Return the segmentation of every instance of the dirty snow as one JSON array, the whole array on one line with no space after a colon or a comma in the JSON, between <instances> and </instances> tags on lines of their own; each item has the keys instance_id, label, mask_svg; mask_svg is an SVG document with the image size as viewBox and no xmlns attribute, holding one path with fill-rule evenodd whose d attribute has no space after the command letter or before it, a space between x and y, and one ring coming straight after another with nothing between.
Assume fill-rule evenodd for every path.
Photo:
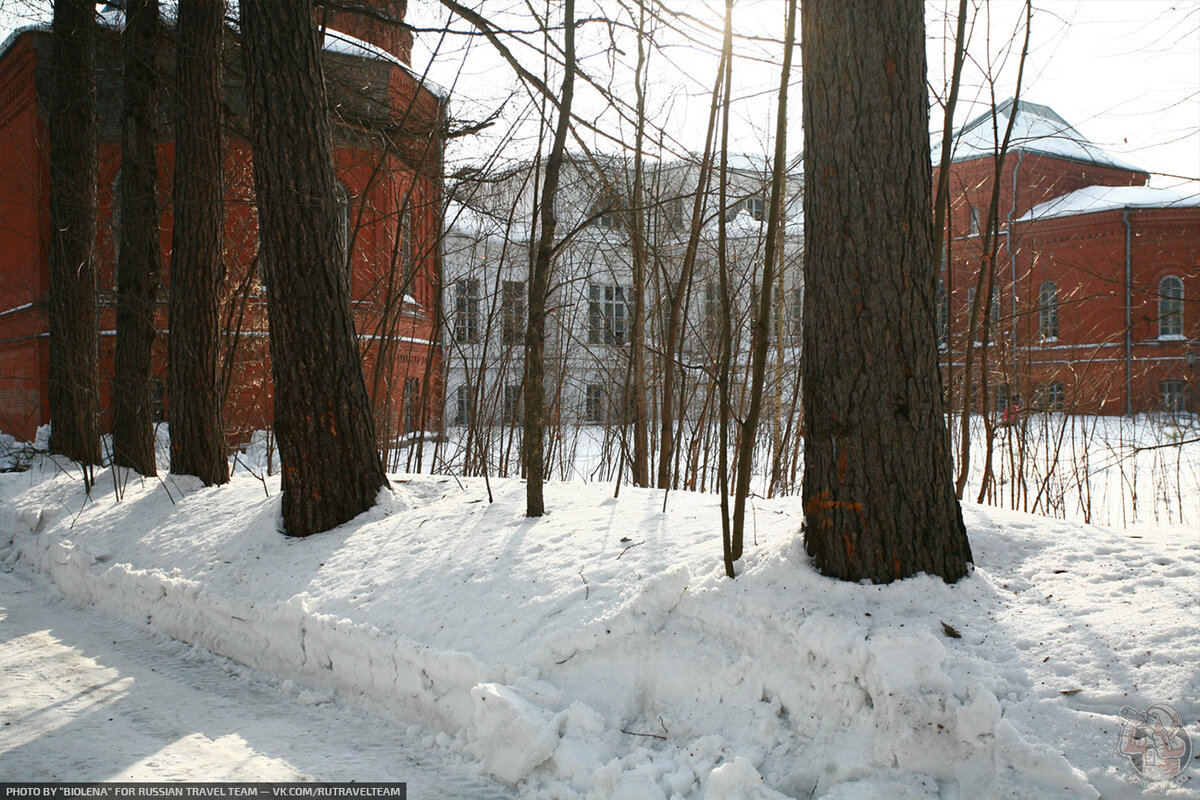
<instances>
[{"instance_id":1,"label":"dirty snow","mask_svg":"<svg viewBox=\"0 0 1200 800\"><path fill-rule=\"evenodd\" d=\"M299 701L319 696L366 707L388 723L438 732L428 744L478 767L525 798L749 798L1119 798L1144 796L1129 758L1118 753L1121 707L1169 703L1180 712L1194 743L1200 743L1199 535L1193 527L1147 526L1116 531L973 505L963 508L978 567L954 587L925 575L887 586L842 583L818 575L802 547L798 499L755 500L748 522L748 550L737 581L722 577L717 497L693 494L660 492L593 483L549 483L546 517L526 519L520 480L492 480L493 503L482 479L397 475L374 509L331 532L296 540L278 534L279 479L237 474L230 485L211 489L182 476L148 481L117 475L124 496L118 500L108 471L87 500L75 471L38 457L29 472L0 475L0 562L54 584L70 598L288 682ZM1196 763L1177 781L1148 789L1153 796L1200 798ZM0 762L22 737L20 724L0 730ZM67 765L61 778L106 777Z\"/></svg>"}]
</instances>

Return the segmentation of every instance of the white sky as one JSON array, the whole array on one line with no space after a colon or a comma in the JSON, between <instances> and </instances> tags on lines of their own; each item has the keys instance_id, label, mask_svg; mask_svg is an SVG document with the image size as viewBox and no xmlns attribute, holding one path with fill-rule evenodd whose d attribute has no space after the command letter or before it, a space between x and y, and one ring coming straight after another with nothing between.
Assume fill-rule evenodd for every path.
<instances>
[{"instance_id":1,"label":"white sky","mask_svg":"<svg viewBox=\"0 0 1200 800\"><path fill-rule=\"evenodd\" d=\"M1154 185L1171 186L1183 178L1200 179L1200 0L1035 0L1032 40L1023 98L1050 106L1098 145L1155 173ZM515 88L512 72L482 40L451 36L441 42L439 56L430 64L428 52L440 46L433 33L419 35L413 66L454 91L454 112L475 117L496 106L497 97ZM715 55L677 43L651 58L657 80L650 105L668 136L690 150L701 148L708 93L715 74ZM781 44L741 38L736 44L735 96L745 98L735 110L734 149L748 152L769 152ZM970 52L979 63L1003 61L995 91L998 101L1013 95L1016 55L1003 59L1003 45L1017 26L1021 7L1019 0L992 0L992 32L989 38L981 9ZM630 45L622 56L611 53L604 25L592 24L580 37L580 55L592 76L629 75L636 52ZM735 6L735 31L747 37L782 38L784 4L778 0L738 0ZM940 90L943 64L946 7L955 8L955 0L932 0L927 4L931 85ZM694 33L719 46L720 0L672 0L671 7L713 25L712 32L692 23ZM32 17L44 16L50 0L0 0L0 39ZM986 109L989 93L977 69L966 77L956 121L957 126ZM481 141L459 147L461 156L487 151L512 130L511 120L529 98L520 94L510 105L508 119ZM423 27L434 27L447 18L436 0L409 0L409 21ZM595 96L584 89L577 96L578 108L599 118L603 128L618 138L631 138L615 120L603 120ZM800 73L793 75L790 154L800 150ZM498 19L505 8L523 13L524 3L500 0L485 10ZM621 17L613 0L592 0L613 19ZM508 149L523 155L536 145L531 140L510 142ZM596 11L587 0L579 0L581 17ZM526 49L523 60L539 74L541 69ZM940 110L933 108L932 128L940 129ZM598 148L615 149L613 142L599 141ZM980 9L982 0L970 0L971 9ZM632 103L631 90L622 94Z\"/></svg>"}]
</instances>

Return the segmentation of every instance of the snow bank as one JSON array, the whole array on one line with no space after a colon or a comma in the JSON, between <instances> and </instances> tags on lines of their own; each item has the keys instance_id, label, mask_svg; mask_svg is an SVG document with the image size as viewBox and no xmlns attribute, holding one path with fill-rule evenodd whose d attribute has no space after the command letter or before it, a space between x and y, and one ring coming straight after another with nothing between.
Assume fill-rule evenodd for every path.
<instances>
[{"instance_id":1,"label":"snow bank","mask_svg":"<svg viewBox=\"0 0 1200 800\"><path fill-rule=\"evenodd\" d=\"M488 772L537 798L921 798L1141 796L1129 760L1117 752L1120 706L1170 702L1198 740L1200 636L1194 623L1200 541L1193 530L1140 529L1133 535L972 506L965 510L979 569L955 587L924 576L883 587L841 583L816 574L796 534L801 516L797 499L754 502L744 574L734 582L722 577L716 497L674 492L663 514L662 493L592 484L550 484L545 518L526 519L520 481L494 480L492 504L481 481L398 475L375 509L333 531L298 541L278 534L279 482L237 475L227 487L207 488L187 478L129 482L119 503L104 478L87 501L76 481L44 462L27 473L0 476L0 559L47 575L67 594L307 687L313 697L338 695L441 731L437 743L477 759ZM1187 775L1171 796L1200 797Z\"/></svg>"}]
</instances>

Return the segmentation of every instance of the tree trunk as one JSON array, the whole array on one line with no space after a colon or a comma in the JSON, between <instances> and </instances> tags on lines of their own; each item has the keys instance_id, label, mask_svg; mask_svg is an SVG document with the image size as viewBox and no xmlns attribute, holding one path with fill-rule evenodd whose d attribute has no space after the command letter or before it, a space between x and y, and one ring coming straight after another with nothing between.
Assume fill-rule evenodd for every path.
<instances>
[{"instance_id":1,"label":"tree trunk","mask_svg":"<svg viewBox=\"0 0 1200 800\"><path fill-rule=\"evenodd\" d=\"M645 46L647 20L644 2L639 2L638 7L640 34L637 38L637 59L634 76L636 129L634 142L633 177L629 206L630 239L632 268L632 309L629 340L629 371L628 390L631 394L628 408L632 430L633 448L631 479L635 486L648 487L650 482L648 404L645 368L646 330L646 302L647 246L645 224L644 158L643 153L646 124L645 94L648 56Z\"/></svg>"},{"instance_id":2,"label":"tree trunk","mask_svg":"<svg viewBox=\"0 0 1200 800\"><path fill-rule=\"evenodd\" d=\"M354 328L339 242L330 125L320 59L320 48L311 2L274 3L269 0L241 0L241 16L248 105L251 126L261 254L266 277L275 398L275 426L283 467L283 522L287 534L301 536L329 529L370 508L387 482L375 443L374 426Z\"/></svg>"},{"instance_id":3,"label":"tree trunk","mask_svg":"<svg viewBox=\"0 0 1200 800\"><path fill-rule=\"evenodd\" d=\"M732 22L733 0L725 0L722 61L725 70L722 98L722 111L719 182L718 233L718 274L721 304L718 363L716 380L719 392L718 425L718 473L722 530L723 560L727 577L736 578L734 563L737 558L733 553L729 500L728 430L730 417L730 382L732 363L732 317L727 254L728 161L732 74Z\"/></svg>"},{"instance_id":4,"label":"tree trunk","mask_svg":"<svg viewBox=\"0 0 1200 800\"><path fill-rule=\"evenodd\" d=\"M177 51L177 126L175 148L173 253L170 280L168 355L168 392L172 473L196 475L208 485L224 484L229 479L222 418L222 396L218 370L220 289L224 275L223 242L222 69L221 60L224 0L183 0L179 5Z\"/></svg>"},{"instance_id":5,"label":"tree trunk","mask_svg":"<svg viewBox=\"0 0 1200 800\"><path fill-rule=\"evenodd\" d=\"M129 0L124 33L124 103L122 123L122 161L119 182L120 219L113 405L113 461L145 475L156 475L153 402L151 378L151 356L155 335L155 301L160 255L157 197L156 137L156 78L155 65L158 49L158 0Z\"/></svg>"},{"instance_id":6,"label":"tree trunk","mask_svg":"<svg viewBox=\"0 0 1200 800\"><path fill-rule=\"evenodd\" d=\"M806 547L824 573L843 579L888 582L924 571L952 582L965 575L971 554L952 480L950 451L937 370L931 183L923 8L920 3L897 0L808 0L802 4L802 44L805 72L803 114L806 148L803 369L806 438L803 489Z\"/></svg>"},{"instance_id":7,"label":"tree trunk","mask_svg":"<svg viewBox=\"0 0 1200 800\"><path fill-rule=\"evenodd\" d=\"M526 517L539 517L545 514L543 490L544 474L543 440L545 395L544 378L545 317L553 241L557 222L554 208L567 135L569 130L575 71L574 24L574 0L564 2L564 74L561 98L558 103L558 119L546 168L540 200L540 228L536 252L530 275L528 319L525 342L526 358L525 384L524 449L526 472Z\"/></svg>"},{"instance_id":8,"label":"tree trunk","mask_svg":"<svg viewBox=\"0 0 1200 800\"><path fill-rule=\"evenodd\" d=\"M50 162L49 345L49 414L52 425L49 449L81 463L95 466L101 462L98 420L98 329L95 274L97 148L94 58L95 42L94 4L89 0L55 0L53 8L54 101L49 118Z\"/></svg>"}]
</instances>

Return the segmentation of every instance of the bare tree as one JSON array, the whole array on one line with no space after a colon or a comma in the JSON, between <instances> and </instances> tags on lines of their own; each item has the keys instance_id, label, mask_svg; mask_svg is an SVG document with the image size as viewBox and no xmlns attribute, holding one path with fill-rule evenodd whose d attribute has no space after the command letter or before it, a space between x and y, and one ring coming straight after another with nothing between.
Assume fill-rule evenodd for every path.
<instances>
[{"instance_id":1,"label":"bare tree","mask_svg":"<svg viewBox=\"0 0 1200 800\"><path fill-rule=\"evenodd\" d=\"M101 463L98 421L98 331L95 272L97 149L95 78L95 9L92 0L55 0L53 8L54 101L50 113L50 194L49 413L52 425L49 448L87 466Z\"/></svg>"},{"instance_id":2,"label":"bare tree","mask_svg":"<svg viewBox=\"0 0 1200 800\"><path fill-rule=\"evenodd\" d=\"M283 522L287 534L301 536L323 531L345 522L373 505L380 489L388 485L375 441L374 425L356 340L339 238L330 124L312 2L278 4L262 0L242 0L241 15L248 109L251 124L261 257L265 268L275 395L275 428L283 464Z\"/></svg>"},{"instance_id":3,"label":"bare tree","mask_svg":"<svg viewBox=\"0 0 1200 800\"><path fill-rule=\"evenodd\" d=\"M803 489L806 547L824 573L844 579L888 582L923 571L953 582L965 574L971 554L951 476L952 462L937 369L934 309L933 230L923 7L898 0L806 0L801 9L804 65L805 190L804 403L806 438Z\"/></svg>"},{"instance_id":4,"label":"bare tree","mask_svg":"<svg viewBox=\"0 0 1200 800\"><path fill-rule=\"evenodd\" d=\"M116 328L113 393L113 462L148 476L156 473L151 355L155 337L155 299L160 261L156 152L157 100L156 60L158 51L159 17L158 0L128 0L123 41L124 61L121 169L119 180L119 237Z\"/></svg>"},{"instance_id":5,"label":"bare tree","mask_svg":"<svg viewBox=\"0 0 1200 800\"><path fill-rule=\"evenodd\" d=\"M796 0L790 0L787 9L784 49L778 105L771 195L765 249L765 257L759 292L759 305L754 325L752 345L752 372L749 405L742 427L736 478L731 547L734 560L741 557L743 548L745 504L749 491L758 424L762 406L772 304L778 253L777 242L781 233L784 199L784 181L786 170L787 98L792 54L795 37Z\"/></svg>"},{"instance_id":6,"label":"bare tree","mask_svg":"<svg viewBox=\"0 0 1200 800\"><path fill-rule=\"evenodd\" d=\"M524 448L526 467L526 516L541 517L545 512L543 492L544 469L543 438L545 391L543 384L546 310L546 304L550 281L551 258L557 222L555 204L565 147L570 125L570 113L574 92L575 67L574 18L574 0L566 0L564 7L563 41L564 73L561 95L558 104L558 117L550 151L545 162L545 173L538 201L540 208L539 236L529 282L528 321L525 340L524 417Z\"/></svg>"},{"instance_id":7,"label":"bare tree","mask_svg":"<svg viewBox=\"0 0 1200 800\"><path fill-rule=\"evenodd\" d=\"M218 372L220 332L220 291L224 273L223 250L224 235L222 121L222 76L223 0L181 0L177 32L177 121L175 149L173 253L170 280L168 352L168 400L170 404L171 472L196 475L208 485L223 484L229 479L221 410L221 383Z\"/></svg>"}]
</instances>

